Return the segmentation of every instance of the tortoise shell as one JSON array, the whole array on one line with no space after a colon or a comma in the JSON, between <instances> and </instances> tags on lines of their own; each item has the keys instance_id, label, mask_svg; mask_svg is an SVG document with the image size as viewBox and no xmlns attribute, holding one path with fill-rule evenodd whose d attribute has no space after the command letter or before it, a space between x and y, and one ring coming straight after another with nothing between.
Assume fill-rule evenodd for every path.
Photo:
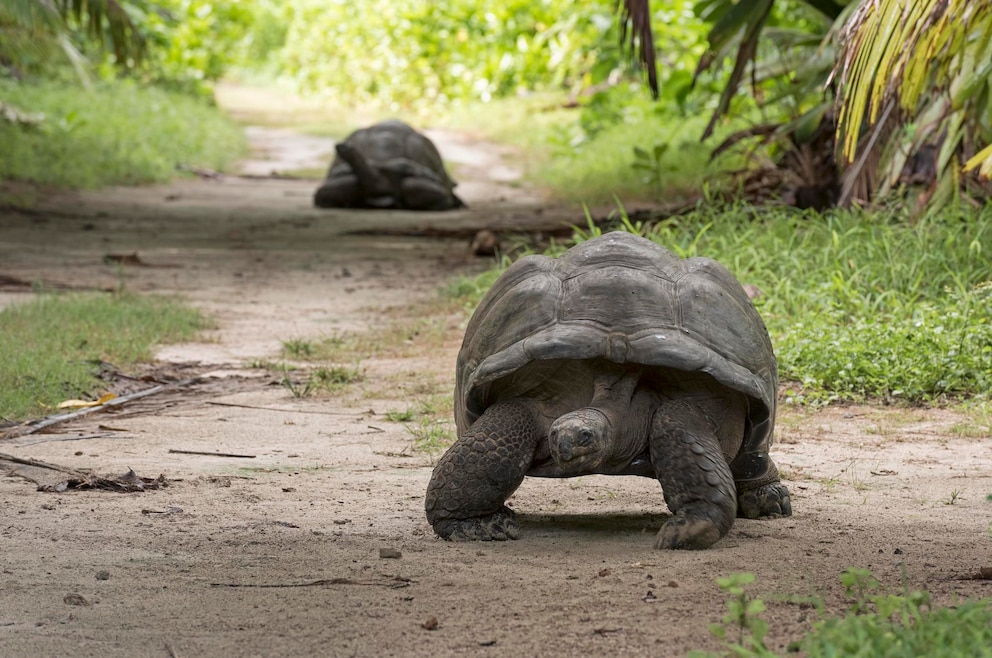
<instances>
[{"instance_id":1,"label":"tortoise shell","mask_svg":"<svg viewBox=\"0 0 992 658\"><path fill-rule=\"evenodd\" d=\"M484 297L470 321L456 362L455 415L459 436L491 405L516 394L510 388L519 388L520 372L535 362L556 359L602 359L690 373L703 373L748 398L748 416L735 470L742 477L763 466L773 431L777 393L777 363L766 327L740 283L724 266L709 258L681 258L652 241L624 232L612 232L573 247L557 259L539 255L525 256L509 267ZM754 467L749 469L747 456L757 457Z\"/></svg>"}]
</instances>

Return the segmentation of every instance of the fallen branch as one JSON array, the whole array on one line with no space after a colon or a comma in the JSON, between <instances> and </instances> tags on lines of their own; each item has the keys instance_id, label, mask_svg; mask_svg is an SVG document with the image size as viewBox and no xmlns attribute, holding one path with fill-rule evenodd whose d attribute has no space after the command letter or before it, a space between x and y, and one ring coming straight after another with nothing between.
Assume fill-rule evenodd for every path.
<instances>
[{"instance_id":1,"label":"fallen branch","mask_svg":"<svg viewBox=\"0 0 992 658\"><path fill-rule=\"evenodd\" d=\"M255 458L257 455L252 455L228 453L183 450L179 449L169 449L169 453L181 454L198 455L223 457L236 458Z\"/></svg>"},{"instance_id":2,"label":"fallen branch","mask_svg":"<svg viewBox=\"0 0 992 658\"><path fill-rule=\"evenodd\" d=\"M1 439L15 438L35 433L42 429L97 412L121 406L129 402L159 393L170 388L187 386L201 380L197 377L170 384L157 386L130 394L114 398L99 406L89 407L73 412L51 416L42 420L19 425L5 432Z\"/></svg>"}]
</instances>

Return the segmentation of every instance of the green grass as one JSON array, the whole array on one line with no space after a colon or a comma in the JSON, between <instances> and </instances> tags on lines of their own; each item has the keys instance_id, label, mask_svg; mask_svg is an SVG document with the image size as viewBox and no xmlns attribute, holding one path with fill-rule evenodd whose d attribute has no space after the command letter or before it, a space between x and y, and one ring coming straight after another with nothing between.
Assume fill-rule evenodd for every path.
<instances>
[{"instance_id":1,"label":"green grass","mask_svg":"<svg viewBox=\"0 0 992 658\"><path fill-rule=\"evenodd\" d=\"M108 362L123 370L152 360L155 345L186 341L207 324L201 314L174 299L126 294L43 294L29 302L12 305L0 311L0 415L4 420L19 420L49 413L51 408L66 399L99 396L101 383L95 377L101 362Z\"/></svg>"},{"instance_id":2,"label":"green grass","mask_svg":"<svg viewBox=\"0 0 992 658\"><path fill-rule=\"evenodd\" d=\"M448 422L425 416L421 420L419 424L405 427L412 437L412 447L415 451L425 453L433 460L436 454L448 448L455 439L453 429Z\"/></svg>"},{"instance_id":3,"label":"green grass","mask_svg":"<svg viewBox=\"0 0 992 658\"><path fill-rule=\"evenodd\" d=\"M0 143L4 144L0 158L0 179L10 179L75 188L93 188L113 184L138 184L168 180L177 175L177 165L222 169L245 151L246 143L240 128L205 101L155 88L143 88L125 82L101 83L91 91L59 82L20 83L0 79L0 97L6 103L26 111L45 114L40 128L26 129L0 120Z\"/></svg>"},{"instance_id":4,"label":"green grass","mask_svg":"<svg viewBox=\"0 0 992 658\"><path fill-rule=\"evenodd\" d=\"M992 206L910 222L894 213L835 212L822 216L787 210L759 209L743 205L729 208L707 208L648 227L627 225L627 229L639 232L683 257L706 256L722 262L745 284L756 285L762 292L755 302L768 327L777 353L781 379L793 382L788 399L797 402L876 399L925 403L947 398L965 399L992 391L992 214ZM448 291L471 308L492 282L492 271L474 280L457 281ZM595 230L577 233L576 240L586 239L599 232Z\"/></svg>"},{"instance_id":5,"label":"green grass","mask_svg":"<svg viewBox=\"0 0 992 658\"><path fill-rule=\"evenodd\" d=\"M295 379L287 369L280 383L291 391L294 397L302 398L310 396L320 392L336 392L353 383L361 381L364 377L364 370L357 365L353 367L333 366L319 366L306 372L300 381L299 377Z\"/></svg>"}]
</instances>

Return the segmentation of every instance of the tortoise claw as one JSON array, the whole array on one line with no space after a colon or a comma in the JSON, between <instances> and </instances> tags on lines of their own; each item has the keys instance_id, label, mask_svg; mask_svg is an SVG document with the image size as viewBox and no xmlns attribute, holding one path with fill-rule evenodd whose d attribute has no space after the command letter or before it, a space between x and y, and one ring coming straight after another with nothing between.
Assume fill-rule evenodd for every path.
<instances>
[{"instance_id":1,"label":"tortoise claw","mask_svg":"<svg viewBox=\"0 0 992 658\"><path fill-rule=\"evenodd\" d=\"M738 492L738 517L752 519L762 517L774 517L791 516L792 512L791 505L791 498L787 487L780 482L776 481L751 490Z\"/></svg>"},{"instance_id":2,"label":"tortoise claw","mask_svg":"<svg viewBox=\"0 0 992 658\"><path fill-rule=\"evenodd\" d=\"M722 534L716 523L707 518L693 518L680 512L664 524L656 536L654 548L663 550L680 549L706 549L721 538Z\"/></svg>"},{"instance_id":3,"label":"tortoise claw","mask_svg":"<svg viewBox=\"0 0 992 658\"><path fill-rule=\"evenodd\" d=\"M513 511L505 506L495 513L464 519L442 519L434 522L433 527L436 534L443 539L450 541L503 541L519 538L519 529Z\"/></svg>"}]
</instances>

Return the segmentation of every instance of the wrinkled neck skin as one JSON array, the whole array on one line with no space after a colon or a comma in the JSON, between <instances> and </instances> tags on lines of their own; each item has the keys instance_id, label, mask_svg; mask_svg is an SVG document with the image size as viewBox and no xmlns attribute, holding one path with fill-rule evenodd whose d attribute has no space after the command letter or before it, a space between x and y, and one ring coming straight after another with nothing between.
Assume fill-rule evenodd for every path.
<instances>
[{"instance_id":1,"label":"wrinkled neck skin","mask_svg":"<svg viewBox=\"0 0 992 658\"><path fill-rule=\"evenodd\" d=\"M551 426L548 439L551 454L558 466L567 473L608 473L621 471L645 448L654 395L637 389L641 370L619 369L601 373L595 378L593 397L588 406L560 416Z\"/></svg>"}]
</instances>

